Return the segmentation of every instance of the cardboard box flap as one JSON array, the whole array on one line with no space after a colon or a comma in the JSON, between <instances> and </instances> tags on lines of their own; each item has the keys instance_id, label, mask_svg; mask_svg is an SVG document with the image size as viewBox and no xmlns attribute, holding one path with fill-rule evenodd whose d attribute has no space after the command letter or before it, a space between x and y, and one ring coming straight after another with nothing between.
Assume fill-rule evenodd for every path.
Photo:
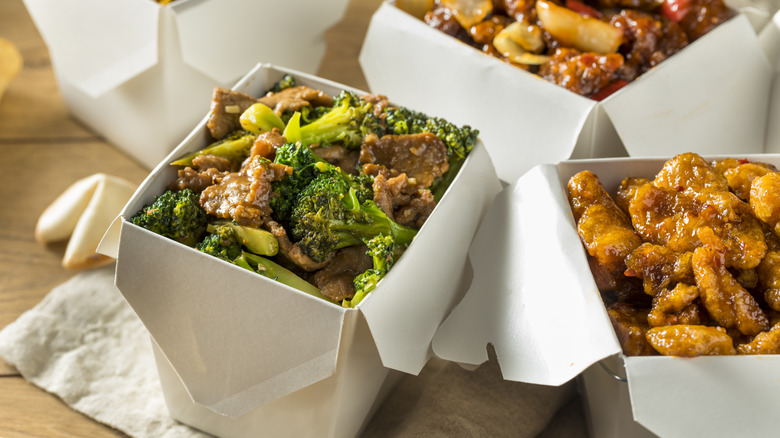
<instances>
[{"instance_id":1,"label":"cardboard box flap","mask_svg":"<svg viewBox=\"0 0 780 438\"><path fill-rule=\"evenodd\" d=\"M759 42L764 53L767 58L771 68L775 72L780 71L780 13L776 13L769 24L763 28L759 36Z\"/></svg>"},{"instance_id":2,"label":"cardboard box flap","mask_svg":"<svg viewBox=\"0 0 780 438\"><path fill-rule=\"evenodd\" d=\"M194 401L224 415L235 417L328 377L335 372L341 329L347 310L336 306L323 306L321 300L226 262L215 262L212 257L195 250L157 242L168 239L128 223L123 226L116 275L116 284L162 350L182 381ZM177 263L159 266L159 257L176 259ZM157 258L142 257L149 248L155 248ZM207 263L209 270L198 268ZM133 263L122 263L132 258Z\"/></svg>"},{"instance_id":3,"label":"cardboard box flap","mask_svg":"<svg viewBox=\"0 0 780 438\"><path fill-rule=\"evenodd\" d=\"M99 243L96 252L115 259L118 257L118 251L121 229L122 218L121 215L116 218L112 222Z\"/></svg>"},{"instance_id":4,"label":"cardboard box flap","mask_svg":"<svg viewBox=\"0 0 780 438\"><path fill-rule=\"evenodd\" d=\"M625 359L631 403L635 420L656 434L666 437L717 436L777 436L777 419L765 416L775 406L780 406L780 380L776 379L780 360L778 356L706 356L694 358L642 357L629 357ZM731 421L714 421L713 413L719 413L720 418L727 417ZM757 409L755 400L761 400L765 410Z\"/></svg>"},{"instance_id":5,"label":"cardboard box flap","mask_svg":"<svg viewBox=\"0 0 780 438\"><path fill-rule=\"evenodd\" d=\"M433 350L437 356L458 362L475 365L487 360L486 344L493 343L504 379L546 385L559 385L570 380L596 361L620 352L620 348L596 286L592 278L557 168L551 165L542 165L534 168L499 194L491 206L474 239L469 255L474 271L474 278L467 294L441 326L434 337Z\"/></svg>"},{"instance_id":6,"label":"cardboard box flap","mask_svg":"<svg viewBox=\"0 0 780 438\"><path fill-rule=\"evenodd\" d=\"M59 75L66 78L87 95L97 97L154 66L158 61L158 20L160 5L153 1L123 0L104 1L100 0L24 0L25 5L47 45L53 63Z\"/></svg>"},{"instance_id":7,"label":"cardboard box flap","mask_svg":"<svg viewBox=\"0 0 780 438\"><path fill-rule=\"evenodd\" d=\"M766 121L766 111L771 83L771 71L753 29L745 15L741 14L717 28L649 71L627 86L601 103L612 121L630 156L672 156L682 150L704 154L732 153L738 149L742 153L763 153ZM670 106L667 99L657 99L660 89L667 96L674 96L675 105ZM724 55L730 60L724 63Z\"/></svg>"},{"instance_id":8,"label":"cardboard box flap","mask_svg":"<svg viewBox=\"0 0 780 438\"><path fill-rule=\"evenodd\" d=\"M167 5L174 14L184 62L219 83L231 83L259 62L271 63L298 70L313 72L318 68L326 50L324 32L339 21L344 15L348 0L332 0L313 2L302 0L268 1L224 0L219 1L199 0L180 1ZM224 49L231 46L237 46L240 52Z\"/></svg>"},{"instance_id":9,"label":"cardboard box flap","mask_svg":"<svg viewBox=\"0 0 780 438\"><path fill-rule=\"evenodd\" d=\"M367 299L358 306L366 318L383 363L386 367L412 374L418 374L432 354L430 344L438 326L464 291L459 286L469 283L463 279L470 273L466 264L467 250L480 220L501 187L485 147L480 141L470 155L446 194L457 193L457 197L445 195L425 223L407 251ZM410 278L401 274L417 269L425 270L425 274ZM458 230L454 234L448 230Z\"/></svg>"},{"instance_id":10,"label":"cardboard box flap","mask_svg":"<svg viewBox=\"0 0 780 438\"><path fill-rule=\"evenodd\" d=\"M479 130L501 179L511 183L536 164L565 160L571 155L575 142L596 102L575 94L483 53L452 38L393 6L392 2L384 2L373 16L360 55L359 60L371 91L392 95L393 99L419 111L442 117L459 124L468 124ZM416 68L387 68L387 59L403 59L405 64ZM423 80L426 90L420 90L420 71L436 80ZM542 130L524 128L551 125L555 128ZM516 123L507 123L507 113L517 118ZM507 144L507 138L513 139L512 144Z\"/></svg>"},{"instance_id":11,"label":"cardboard box flap","mask_svg":"<svg viewBox=\"0 0 780 438\"><path fill-rule=\"evenodd\" d=\"M778 4L773 0L725 0L724 3L731 8L744 14L750 22L752 27L757 33L763 30L770 21L778 9Z\"/></svg>"}]
</instances>

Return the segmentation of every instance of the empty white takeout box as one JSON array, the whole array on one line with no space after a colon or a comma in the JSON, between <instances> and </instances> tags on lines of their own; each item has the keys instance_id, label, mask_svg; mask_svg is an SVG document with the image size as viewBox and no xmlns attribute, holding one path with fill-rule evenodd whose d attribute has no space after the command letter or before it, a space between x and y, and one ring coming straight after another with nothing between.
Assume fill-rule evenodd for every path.
<instances>
[{"instance_id":1,"label":"empty white takeout box","mask_svg":"<svg viewBox=\"0 0 780 438\"><path fill-rule=\"evenodd\" d=\"M348 0L330 0L315 2L300 0L176 0L163 6L153 0L23 0L47 45L60 91L71 114L150 170L181 141L203 115L203 108L208 106L213 86L231 86L258 62L272 63L307 72L315 72L325 52L324 32L340 20L348 4Z\"/></svg>"},{"instance_id":2,"label":"empty white takeout box","mask_svg":"<svg viewBox=\"0 0 780 438\"><path fill-rule=\"evenodd\" d=\"M659 356L624 356L589 268L585 250L579 238L568 200L566 185L570 177L583 170L593 170L612 197L623 178L631 176L653 178L667 158L618 158L567 161L554 165L538 165L497 195L476 235L468 256L473 263L474 277L468 292L441 326L432 343L436 356L471 366L487 361L486 344L493 344L504 379L546 385L560 385L581 374L591 437L633 437L658 435L666 437L719 436L771 436L777 434L776 411L780 403L779 355L747 356L713 356L690 358ZM780 155L729 155L780 166Z\"/></svg>"},{"instance_id":3,"label":"empty white takeout box","mask_svg":"<svg viewBox=\"0 0 780 438\"><path fill-rule=\"evenodd\" d=\"M601 102L578 95L462 43L399 9L390 0L384 2L372 18L360 55L360 63L371 90L391 94L419 111L440 115L457 123L468 123L479 129L502 181L512 182L536 164L553 163L572 158L632 156L671 156L681 149L710 154L763 152L766 122L766 110L771 73L747 14L739 14Z\"/></svg>"},{"instance_id":4,"label":"empty white takeout box","mask_svg":"<svg viewBox=\"0 0 780 438\"><path fill-rule=\"evenodd\" d=\"M354 309L343 308L220 260L129 223L127 219L153 201L176 177L176 167L167 163L206 146L210 140L204 121L161 163L141 185L101 244L101 251L117 256L116 284L148 330L154 342L164 393L173 418L221 436L349 437L357 434L399 372L418 374L432 354L430 342L439 324L465 290L469 276L467 250L480 219L501 187L484 146L479 142L467 159L460 172L410 246L376 288ZM312 86L333 95L348 87L297 72L259 64L234 87L238 90L259 97L287 72L295 76L299 84ZM118 242L113 238L121 225Z\"/></svg>"}]
</instances>

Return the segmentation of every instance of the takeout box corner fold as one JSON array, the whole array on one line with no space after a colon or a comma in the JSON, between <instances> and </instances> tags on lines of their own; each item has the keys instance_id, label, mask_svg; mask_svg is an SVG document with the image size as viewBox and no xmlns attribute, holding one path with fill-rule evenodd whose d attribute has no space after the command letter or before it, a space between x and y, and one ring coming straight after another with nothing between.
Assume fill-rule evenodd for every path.
<instances>
[{"instance_id":1,"label":"takeout box corner fold","mask_svg":"<svg viewBox=\"0 0 780 438\"><path fill-rule=\"evenodd\" d=\"M433 348L436 355L448 360L475 365L486 358L486 344L493 344L505 380L557 386L574 378L593 363L621 351L589 269L573 221L566 197L562 195L558 167L554 165L538 165L507 187L496 197L475 236L468 255L474 267L474 277L466 295L440 327L434 338Z\"/></svg>"}]
</instances>

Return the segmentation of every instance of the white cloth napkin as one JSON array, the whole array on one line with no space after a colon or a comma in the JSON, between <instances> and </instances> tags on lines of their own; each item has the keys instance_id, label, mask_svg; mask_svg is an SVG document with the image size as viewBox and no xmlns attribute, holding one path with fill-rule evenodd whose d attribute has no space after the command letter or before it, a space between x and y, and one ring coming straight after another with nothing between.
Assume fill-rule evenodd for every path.
<instances>
[{"instance_id":1,"label":"white cloth napkin","mask_svg":"<svg viewBox=\"0 0 780 438\"><path fill-rule=\"evenodd\" d=\"M73 408L98 421L132 436L174 438L207 436L170 418L161 391L148 333L114 285L114 264L105 267L81 273L52 290L37 306L27 312L0 332L0 355L17 369L28 381L56 395Z\"/></svg>"},{"instance_id":2,"label":"white cloth napkin","mask_svg":"<svg viewBox=\"0 0 780 438\"><path fill-rule=\"evenodd\" d=\"M114 285L114 264L102 268L80 273L51 291L42 302L0 331L0 355L32 383L56 395L75 410L133 437L205 437L209 436L169 418L159 382L148 333ZM467 371L454 364L435 359L418 375L405 378L368 425L364 436L382 438L418 436L433 437L467 436L472 437L505 437L564 436L575 438L586 436L581 410L569 406L576 400L573 384L555 388L503 381L495 359L474 371ZM555 413L568 403L566 408L556 418Z\"/></svg>"}]
</instances>

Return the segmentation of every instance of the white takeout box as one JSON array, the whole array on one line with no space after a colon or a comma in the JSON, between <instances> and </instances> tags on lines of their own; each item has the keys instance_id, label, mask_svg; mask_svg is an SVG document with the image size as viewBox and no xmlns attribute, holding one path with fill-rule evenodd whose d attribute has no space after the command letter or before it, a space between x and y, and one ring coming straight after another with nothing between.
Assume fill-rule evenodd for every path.
<instances>
[{"instance_id":1,"label":"white takeout box","mask_svg":"<svg viewBox=\"0 0 780 438\"><path fill-rule=\"evenodd\" d=\"M653 178L665 162L663 158L618 158L595 160L575 160L535 167L500 193L480 225L469 253L474 272L473 280L467 293L441 326L434 338L433 349L437 356L473 367L487 360L486 344L493 344L504 379L546 385L561 385L582 373L591 437L628 437L653 436L649 431L664 437L721 436L777 436L776 410L780 403L780 355L681 358L660 356L624 357L589 267L568 202L566 185L570 177L582 170L592 170L613 196L621 180L628 176ZM780 165L780 155L741 155L737 157Z\"/></svg>"},{"instance_id":2,"label":"white takeout box","mask_svg":"<svg viewBox=\"0 0 780 438\"><path fill-rule=\"evenodd\" d=\"M767 135L766 144L774 152L780 152L780 11L774 15L772 19L763 29L759 35L759 41L769 61L772 71L772 86L770 96L768 112Z\"/></svg>"},{"instance_id":3,"label":"white takeout box","mask_svg":"<svg viewBox=\"0 0 780 438\"><path fill-rule=\"evenodd\" d=\"M258 62L266 62L308 72L316 71L327 48L322 34L343 16L349 0L331 0L316 2L301 0L272 1L232 0L176 0L164 7L152 0L23 0L49 50L59 89L72 115L150 170L179 143L199 120L208 106L214 86L231 86Z\"/></svg>"},{"instance_id":4,"label":"white takeout box","mask_svg":"<svg viewBox=\"0 0 780 438\"><path fill-rule=\"evenodd\" d=\"M168 165L172 160L205 147L210 140L204 121L159 165L141 185L101 243L100 252L117 257L116 285L149 331L155 345L163 390L173 418L221 436L349 437L357 434L398 371L417 375L432 354L430 342L439 324L463 293L470 274L466 253L479 221L501 187L489 157L480 140L448 190L404 254L373 292L354 309L345 309L192 249L132 224L126 220L154 200L176 178L176 167ZM285 73L293 73L299 84L313 86L333 95L347 87L298 72L260 64L233 88L258 97Z\"/></svg>"},{"instance_id":5,"label":"white takeout box","mask_svg":"<svg viewBox=\"0 0 780 438\"><path fill-rule=\"evenodd\" d=\"M385 1L373 16L360 55L360 62L370 89L394 95L419 111L437 114L458 123L469 123L480 131L502 181L512 182L535 165L575 158L630 156L669 156L680 150L708 153L763 153L767 103L771 73L748 17L742 14L725 23L603 101L598 102L571 92L464 44L395 7L393 1Z\"/></svg>"}]
</instances>

